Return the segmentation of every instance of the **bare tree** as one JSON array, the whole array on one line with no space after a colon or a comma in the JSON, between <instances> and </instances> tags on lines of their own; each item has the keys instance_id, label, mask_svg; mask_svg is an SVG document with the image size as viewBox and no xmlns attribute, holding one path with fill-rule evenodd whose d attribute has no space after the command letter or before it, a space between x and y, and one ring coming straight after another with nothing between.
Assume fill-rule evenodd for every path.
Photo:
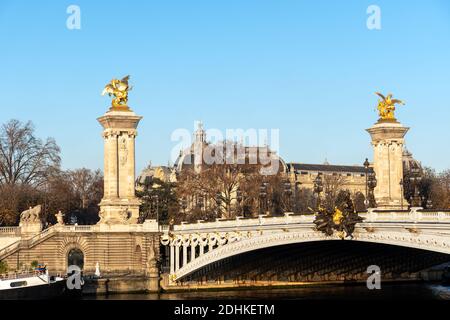
<instances>
[{"instance_id":1,"label":"bare tree","mask_svg":"<svg viewBox=\"0 0 450 320\"><path fill-rule=\"evenodd\" d=\"M44 183L49 170L60 166L59 148L53 139L49 138L44 142L40 139L36 138L34 134L34 129L31 122L24 124L17 120L12 120L2 126L0 130L0 185L29 185L34 187L38 187Z\"/></svg>"},{"instance_id":2,"label":"bare tree","mask_svg":"<svg viewBox=\"0 0 450 320\"><path fill-rule=\"evenodd\" d=\"M17 222L18 215L20 211L36 203L39 199L39 194L38 189L42 187L48 178L55 170L59 170L60 161L59 152L59 148L53 139L49 138L44 142L34 135L34 128L30 122L23 124L17 120L12 120L0 127L0 224L13 224Z\"/></svg>"},{"instance_id":3,"label":"bare tree","mask_svg":"<svg viewBox=\"0 0 450 320\"><path fill-rule=\"evenodd\" d=\"M265 176L260 173L261 165L244 163L225 163L223 164L213 164L203 168L200 173L196 173L192 170L186 170L182 172L178 178L177 189L177 196L181 199L187 199L189 215L185 217L189 221L195 219L211 219L218 217L230 219L235 218L238 214L242 214L246 216L254 216L258 215L260 211L261 201L260 197L261 187L264 182L265 188L265 196L264 200L267 204L267 210L275 215L281 213L286 205L286 199L283 198L283 180L280 173L275 175ZM240 197L238 200L238 189L240 193Z\"/></svg>"},{"instance_id":4,"label":"bare tree","mask_svg":"<svg viewBox=\"0 0 450 320\"><path fill-rule=\"evenodd\" d=\"M421 180L421 195L425 198L422 205L428 206L427 200L431 201L432 208L441 209L450 209L450 169L437 174L433 171L431 173L429 169L425 171L425 186L429 188L424 188L424 184Z\"/></svg>"},{"instance_id":5,"label":"bare tree","mask_svg":"<svg viewBox=\"0 0 450 320\"><path fill-rule=\"evenodd\" d=\"M205 189L205 194L207 194L208 198L214 202L215 206L219 209L218 212L222 218L235 218L237 211L237 190L248 178L249 165L243 164L227 164L219 165L215 164L207 168L203 173L203 178Z\"/></svg>"},{"instance_id":6,"label":"bare tree","mask_svg":"<svg viewBox=\"0 0 450 320\"><path fill-rule=\"evenodd\" d=\"M103 178L102 173L98 170L94 172L86 168L82 168L71 171L68 171L68 174L74 193L80 202L78 206L82 209L87 209L89 205L93 204L94 201L98 203L102 196L102 188Z\"/></svg>"},{"instance_id":7,"label":"bare tree","mask_svg":"<svg viewBox=\"0 0 450 320\"><path fill-rule=\"evenodd\" d=\"M0 187L0 225L11 225L15 223L17 218L17 214L16 209L18 206L20 201L19 194L16 189L9 185L5 185Z\"/></svg>"},{"instance_id":8,"label":"bare tree","mask_svg":"<svg viewBox=\"0 0 450 320\"><path fill-rule=\"evenodd\" d=\"M325 206L331 210L334 210L339 193L346 184L346 179L344 176L337 174L328 174L323 176L323 185L325 197Z\"/></svg>"}]
</instances>

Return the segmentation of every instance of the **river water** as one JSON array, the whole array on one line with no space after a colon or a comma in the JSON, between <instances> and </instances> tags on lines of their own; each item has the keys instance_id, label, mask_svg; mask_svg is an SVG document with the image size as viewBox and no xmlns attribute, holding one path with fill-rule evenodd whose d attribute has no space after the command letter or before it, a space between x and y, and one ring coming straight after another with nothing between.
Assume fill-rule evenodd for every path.
<instances>
[{"instance_id":1,"label":"river water","mask_svg":"<svg viewBox=\"0 0 450 320\"><path fill-rule=\"evenodd\" d=\"M351 300L394 300L398 299L405 300L450 300L450 286L446 286L435 284L410 283L408 284L384 284L380 290L368 290L367 287L359 285L351 286L311 286L300 288L266 289L248 290L218 291L207 291L153 294L121 294L105 296L86 296L82 299L91 300L228 300L232 299L245 300L262 300L266 299L285 300L319 300L328 299Z\"/></svg>"}]
</instances>

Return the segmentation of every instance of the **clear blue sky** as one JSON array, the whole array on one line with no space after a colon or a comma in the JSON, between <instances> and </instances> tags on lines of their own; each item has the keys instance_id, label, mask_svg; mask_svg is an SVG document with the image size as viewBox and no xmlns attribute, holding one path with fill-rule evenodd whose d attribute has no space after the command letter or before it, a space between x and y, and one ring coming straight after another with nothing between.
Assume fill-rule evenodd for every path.
<instances>
[{"instance_id":1,"label":"clear blue sky","mask_svg":"<svg viewBox=\"0 0 450 320\"><path fill-rule=\"evenodd\" d=\"M450 3L446 0L347 1L231 0L89 1L85 0L53 1L1 0L0 5L0 111L0 124L12 118L34 121L39 137L53 136L61 147L64 168L88 167L94 169L102 167L102 148L101 128L95 119L106 111L110 99L100 96L103 87L111 78L131 74L134 89L130 95L130 106L145 119L140 123L137 144L137 169L141 170L150 160L155 164L166 164L175 143L170 141L172 130L179 128L192 129L194 121L202 120L207 128L280 128L280 153L287 162L322 163L325 159L336 164L362 163L365 157L373 158L369 136L364 130L376 122L374 91L391 92L408 103L398 113L399 120L411 129L407 136L407 146L418 160L439 170L450 168ZM381 9L382 29L378 31L366 29L367 7L376 3ZM75 4L81 7L81 30L66 29L67 6Z\"/></svg>"}]
</instances>

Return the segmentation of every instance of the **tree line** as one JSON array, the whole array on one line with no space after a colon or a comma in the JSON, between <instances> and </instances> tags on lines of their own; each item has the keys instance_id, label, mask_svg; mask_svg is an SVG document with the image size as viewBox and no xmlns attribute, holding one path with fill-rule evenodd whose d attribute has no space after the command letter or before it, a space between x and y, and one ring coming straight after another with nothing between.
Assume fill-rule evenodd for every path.
<instances>
[{"instance_id":1,"label":"tree line","mask_svg":"<svg viewBox=\"0 0 450 320\"><path fill-rule=\"evenodd\" d=\"M314 214L319 204L328 210L333 210L351 202L357 212L365 211L367 207L365 195L361 192L352 193L347 188L346 177L339 175L322 175L323 189L320 195L320 201L315 191L291 183L284 174L280 172L276 175L266 176L261 175L258 166L244 164L214 164L203 168L200 172L196 172L192 169L183 170L178 174L176 183L163 181L149 177L139 188L138 195L143 201L141 213L141 219L157 219L162 223L179 223L183 221L194 222L198 220L233 219L237 216L246 217L255 217L260 214L281 215L285 212L291 212L305 214ZM421 173L421 180L417 184L417 192L420 199L421 206L426 209L435 209L450 210L450 170L439 173L429 168L424 168ZM405 170L403 181L403 192L406 200L405 209L411 206L416 186L410 181L411 173Z\"/></svg>"},{"instance_id":2,"label":"tree line","mask_svg":"<svg viewBox=\"0 0 450 320\"><path fill-rule=\"evenodd\" d=\"M52 224L56 222L54 215L59 211L64 212L66 223L93 224L98 220L98 205L103 195L103 176L99 170L93 171L84 168L72 170L61 170L61 164L60 149L55 140L51 138L43 140L37 137L32 122L23 123L17 120L11 120L0 127L0 226L18 225L20 212L39 204L43 206L42 216L44 223Z\"/></svg>"},{"instance_id":3,"label":"tree line","mask_svg":"<svg viewBox=\"0 0 450 320\"><path fill-rule=\"evenodd\" d=\"M282 172L269 176L261 175L261 165L239 164L230 163L206 166L198 173L187 168L178 174L176 183L151 178L137 185L137 195L142 201L140 217L141 222L147 219L157 219L162 223L178 223L182 221L211 220L218 218L232 219L237 216L254 217L260 214L280 215L287 211L298 213L311 213L318 205L317 193L290 182ZM43 222L51 224L56 222L54 215L59 211L65 214L65 223L94 224L98 221L98 206L103 195L103 176L100 170L93 171L85 168L70 170L61 169L60 149L52 137L45 140L36 137L32 122L23 123L17 120L12 120L0 126L0 226L18 225L20 212L38 204L43 206ZM430 168L423 168L422 178L417 185L422 207L430 209L450 209L450 170L439 173ZM357 211L365 210L365 198L362 193L352 194L345 188L345 176L324 175L321 205L330 208L352 200ZM405 198L411 203L415 187L411 182L410 173L405 171L403 182Z\"/></svg>"},{"instance_id":4,"label":"tree line","mask_svg":"<svg viewBox=\"0 0 450 320\"><path fill-rule=\"evenodd\" d=\"M200 173L188 168L178 174L176 183L163 181L149 177L138 187L138 194L143 201L142 220L146 218L157 219L162 223L179 223L183 221L192 222L199 220L209 221L217 218L228 219L233 219L238 216L249 218L267 214L272 215L282 215L286 212L313 214L319 203L317 195L311 190L291 183L283 172L268 176L261 174L260 165L240 164L213 164L202 168ZM345 178L340 176L324 175L323 180L323 191L320 198L320 205L329 208L333 208L349 201L353 201L357 210L361 211L365 210L364 197L360 192L354 195L345 189Z\"/></svg>"}]
</instances>

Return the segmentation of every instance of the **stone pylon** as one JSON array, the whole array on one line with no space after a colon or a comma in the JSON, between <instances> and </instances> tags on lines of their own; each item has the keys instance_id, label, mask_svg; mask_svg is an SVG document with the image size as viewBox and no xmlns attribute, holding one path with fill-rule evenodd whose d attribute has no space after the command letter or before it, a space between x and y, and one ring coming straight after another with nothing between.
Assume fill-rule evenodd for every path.
<instances>
[{"instance_id":1,"label":"stone pylon","mask_svg":"<svg viewBox=\"0 0 450 320\"><path fill-rule=\"evenodd\" d=\"M409 205L404 198L401 182L403 178L403 162L402 158L404 143L404 137L409 129L395 120L384 120L380 119L374 126L367 130L371 136L374 153L373 168L375 172L377 181L377 185L374 191L375 199L377 203L377 207L381 209L391 210L400 209Z\"/></svg>"},{"instance_id":2,"label":"stone pylon","mask_svg":"<svg viewBox=\"0 0 450 320\"><path fill-rule=\"evenodd\" d=\"M142 117L138 116L129 108L116 108L112 107L105 115L97 119L104 129L103 133L104 143L104 196L100 204L100 219L99 223L112 224L136 224L139 216L139 209L140 201L135 195L135 140L137 133L137 126Z\"/></svg>"}]
</instances>

